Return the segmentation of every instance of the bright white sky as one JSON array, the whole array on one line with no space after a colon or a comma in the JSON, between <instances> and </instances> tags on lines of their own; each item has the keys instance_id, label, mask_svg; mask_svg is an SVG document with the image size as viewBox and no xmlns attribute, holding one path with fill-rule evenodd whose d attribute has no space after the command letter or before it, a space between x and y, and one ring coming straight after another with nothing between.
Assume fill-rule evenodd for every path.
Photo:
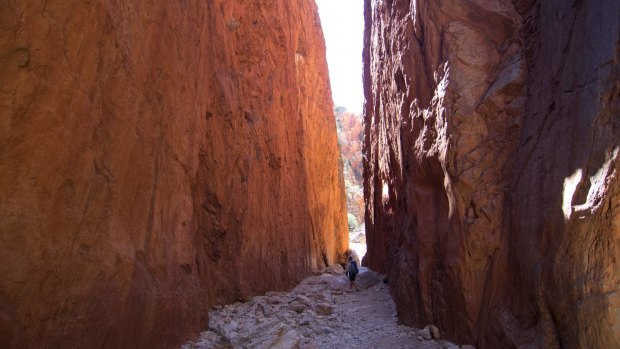
<instances>
[{"instance_id":1,"label":"bright white sky","mask_svg":"<svg viewBox=\"0 0 620 349\"><path fill-rule=\"evenodd\" d=\"M364 21L363 16L363 0L316 0L319 9L319 13L326 42L328 64L333 98L335 106L342 106L350 111L361 114L364 101L362 83L362 56Z\"/></svg>"}]
</instances>

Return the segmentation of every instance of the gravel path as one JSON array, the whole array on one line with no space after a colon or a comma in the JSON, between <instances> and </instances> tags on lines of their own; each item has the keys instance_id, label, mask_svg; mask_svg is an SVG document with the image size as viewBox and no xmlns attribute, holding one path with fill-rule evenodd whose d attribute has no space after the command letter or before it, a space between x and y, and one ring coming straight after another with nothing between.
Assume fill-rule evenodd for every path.
<instances>
[{"instance_id":1,"label":"gravel path","mask_svg":"<svg viewBox=\"0 0 620 349\"><path fill-rule=\"evenodd\" d=\"M433 331L428 327L422 330L398 325L395 307L387 288L375 273L366 268L361 268L356 290L348 288L348 280L341 272L342 268L335 266L326 271L336 274L325 274L308 278L301 282L293 291L286 293L269 292L264 296L255 297L249 302L217 307L209 313L210 327L208 331L203 332L197 342L184 344L181 349L206 348L298 348L302 349L359 348L404 348L439 349L474 348L470 346L459 346L440 339L433 339Z\"/></svg>"}]
</instances>

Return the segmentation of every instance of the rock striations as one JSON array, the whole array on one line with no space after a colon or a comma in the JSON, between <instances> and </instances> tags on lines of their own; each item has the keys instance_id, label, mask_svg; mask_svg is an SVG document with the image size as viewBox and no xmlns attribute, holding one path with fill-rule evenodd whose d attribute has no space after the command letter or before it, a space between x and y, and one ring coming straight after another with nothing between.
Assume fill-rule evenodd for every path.
<instances>
[{"instance_id":1,"label":"rock striations","mask_svg":"<svg viewBox=\"0 0 620 349\"><path fill-rule=\"evenodd\" d=\"M620 2L608 1L413 0L365 1L364 75L365 93L365 184L368 267L387 273L402 322L419 325L437 324L447 338L487 348L615 348L620 346L620 237L618 161L620 100Z\"/></svg>"},{"instance_id":2,"label":"rock striations","mask_svg":"<svg viewBox=\"0 0 620 349\"><path fill-rule=\"evenodd\" d=\"M5 1L0 10L0 161L0 344L10 348L171 348L205 328L208 308L213 304L231 302L270 290L285 290L315 270L335 262L347 247L346 209L322 33L315 3L311 0L243 1L161 1L153 3L126 1L45 1Z\"/></svg>"}]
</instances>

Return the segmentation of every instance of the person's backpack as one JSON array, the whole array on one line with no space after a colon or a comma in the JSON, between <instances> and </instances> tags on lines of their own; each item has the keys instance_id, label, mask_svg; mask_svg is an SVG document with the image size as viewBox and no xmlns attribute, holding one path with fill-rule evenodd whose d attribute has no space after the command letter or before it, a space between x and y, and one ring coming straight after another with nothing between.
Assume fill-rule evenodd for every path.
<instances>
[{"instance_id":1,"label":"person's backpack","mask_svg":"<svg viewBox=\"0 0 620 349\"><path fill-rule=\"evenodd\" d=\"M358 274L359 271L357 265L356 261L351 261L350 264L349 272L352 274Z\"/></svg>"}]
</instances>

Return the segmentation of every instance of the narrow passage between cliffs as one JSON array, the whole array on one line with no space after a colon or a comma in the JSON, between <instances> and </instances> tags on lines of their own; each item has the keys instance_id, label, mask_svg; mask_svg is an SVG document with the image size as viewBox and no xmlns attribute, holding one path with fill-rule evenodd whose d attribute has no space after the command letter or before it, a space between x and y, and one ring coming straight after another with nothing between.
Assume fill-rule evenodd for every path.
<instances>
[{"instance_id":1,"label":"narrow passage between cliffs","mask_svg":"<svg viewBox=\"0 0 620 349\"><path fill-rule=\"evenodd\" d=\"M326 46L326 57L329 69L330 84L335 107L334 114L341 157L341 168L347 202L347 219L349 228L350 248L356 252L361 259L366 254L366 241L364 219L364 208L362 150L364 132L362 112L364 100L362 84L362 57L364 21L363 1L348 1L316 0L318 8Z\"/></svg>"},{"instance_id":2,"label":"narrow passage between cliffs","mask_svg":"<svg viewBox=\"0 0 620 349\"><path fill-rule=\"evenodd\" d=\"M395 305L391 297L386 278L365 267L361 267L354 287L350 287L349 281L341 265L336 264L325 268L320 274L306 278L290 292L268 292L245 302L216 306L209 313L209 326L195 342L186 342L181 349L221 348L297 348L301 349L358 348L421 348L425 349L466 348L471 346L459 346L442 339L440 330L433 325L420 329L399 325ZM361 76L362 70L363 2L347 1L317 0L325 39L332 93L335 106L334 113L341 157L341 171L347 202L347 219L349 230L349 254L357 255L361 261L367 251L364 218L363 167L362 151L364 131L362 112L363 97Z\"/></svg>"},{"instance_id":3,"label":"narrow passage between cliffs","mask_svg":"<svg viewBox=\"0 0 620 349\"><path fill-rule=\"evenodd\" d=\"M340 264L325 269L323 274L307 278L290 292L269 292L262 296L253 297L250 301L215 307L209 314L209 330L202 332L197 342L186 342L181 349L232 348L298 348L302 349L319 348L406 348L441 349L474 348L470 346L459 346L441 339L437 328L427 326L424 330L398 325L395 306L389 294L388 287L381 276L362 266L354 288L350 288L349 283Z\"/></svg>"}]
</instances>

